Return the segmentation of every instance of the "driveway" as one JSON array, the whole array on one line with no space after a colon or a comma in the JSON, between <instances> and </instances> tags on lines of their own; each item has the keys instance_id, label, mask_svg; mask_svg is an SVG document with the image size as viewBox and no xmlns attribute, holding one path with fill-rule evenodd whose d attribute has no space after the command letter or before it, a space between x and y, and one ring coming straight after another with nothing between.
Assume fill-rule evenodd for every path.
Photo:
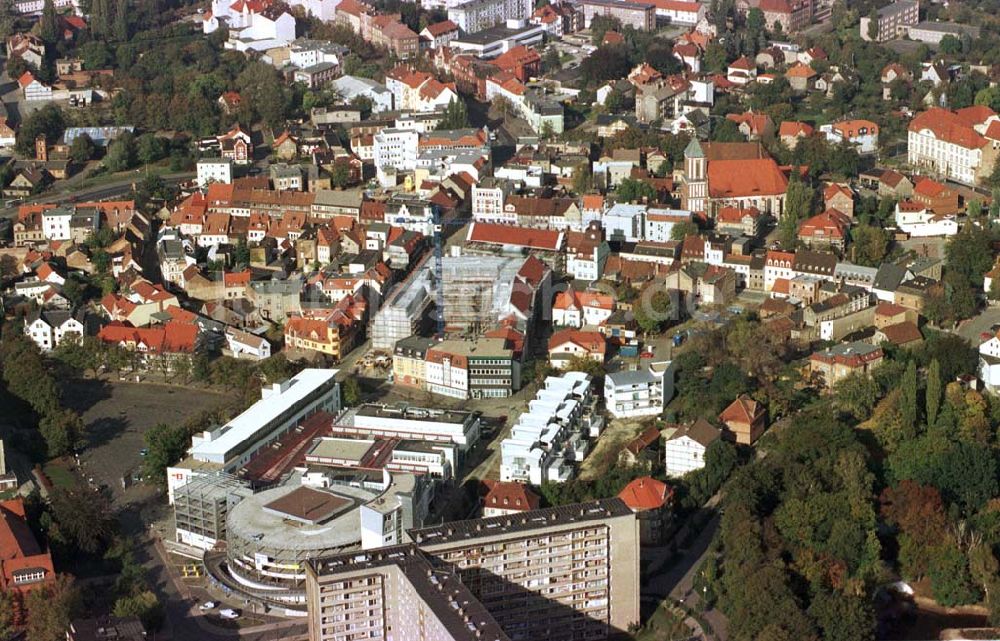
<instances>
[{"instance_id":1,"label":"driveway","mask_svg":"<svg viewBox=\"0 0 1000 641\"><path fill-rule=\"evenodd\" d=\"M983 340L980 335L985 332L990 332L993 325L1000 324L1000 307L987 307L977 315L961 323L956 331L957 334L969 341L972 346L978 347Z\"/></svg>"}]
</instances>

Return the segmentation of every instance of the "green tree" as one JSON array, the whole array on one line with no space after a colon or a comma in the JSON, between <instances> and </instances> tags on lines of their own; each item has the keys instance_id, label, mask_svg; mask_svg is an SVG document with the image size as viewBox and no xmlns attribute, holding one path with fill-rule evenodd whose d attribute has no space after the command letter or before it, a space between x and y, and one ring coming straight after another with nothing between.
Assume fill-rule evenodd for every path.
<instances>
[{"instance_id":1,"label":"green tree","mask_svg":"<svg viewBox=\"0 0 1000 641\"><path fill-rule=\"evenodd\" d=\"M590 26L592 41L593 46L601 47L605 35L607 31L621 31L621 22L616 18L604 16L594 16Z\"/></svg>"},{"instance_id":2,"label":"green tree","mask_svg":"<svg viewBox=\"0 0 1000 641\"><path fill-rule=\"evenodd\" d=\"M119 42L127 42L129 34L128 23L128 4L127 0L116 0L115 4L114 19L112 33L115 40Z\"/></svg>"},{"instance_id":3,"label":"green tree","mask_svg":"<svg viewBox=\"0 0 1000 641\"><path fill-rule=\"evenodd\" d=\"M45 0L43 4L43 11L39 23L39 36L47 45L54 46L58 38L58 17L53 0Z\"/></svg>"},{"instance_id":4,"label":"green tree","mask_svg":"<svg viewBox=\"0 0 1000 641\"><path fill-rule=\"evenodd\" d=\"M879 21L877 9L873 8L868 15L867 36L870 41L878 41L878 25Z\"/></svg>"},{"instance_id":5,"label":"green tree","mask_svg":"<svg viewBox=\"0 0 1000 641\"><path fill-rule=\"evenodd\" d=\"M584 162L577 166L573 172L573 189L577 194L582 195L590 192L593 187L593 177L590 162Z\"/></svg>"},{"instance_id":6,"label":"green tree","mask_svg":"<svg viewBox=\"0 0 1000 641\"><path fill-rule=\"evenodd\" d=\"M713 127L711 137L714 142L743 142L747 139L740 131L737 123L727 118L719 121L717 125Z\"/></svg>"},{"instance_id":7,"label":"green tree","mask_svg":"<svg viewBox=\"0 0 1000 641\"><path fill-rule=\"evenodd\" d=\"M900 385L902 393L900 406L901 418L905 429L910 430L915 430L917 426L918 411L917 400L917 381L916 364L914 360L910 360L908 363Z\"/></svg>"},{"instance_id":8,"label":"green tree","mask_svg":"<svg viewBox=\"0 0 1000 641\"><path fill-rule=\"evenodd\" d=\"M861 265L874 267L880 265L887 255L890 239L888 232L880 227L866 224L861 224L851 229L851 237L853 245L853 253L854 262Z\"/></svg>"},{"instance_id":9,"label":"green tree","mask_svg":"<svg viewBox=\"0 0 1000 641\"><path fill-rule=\"evenodd\" d=\"M671 229L671 240L681 241L689 235L696 235L699 230L697 224L692 221L684 221L673 225Z\"/></svg>"},{"instance_id":10,"label":"green tree","mask_svg":"<svg viewBox=\"0 0 1000 641\"><path fill-rule=\"evenodd\" d=\"M342 382L341 389L343 404L348 407L352 407L358 405L361 401L361 391L356 377L348 377Z\"/></svg>"},{"instance_id":11,"label":"green tree","mask_svg":"<svg viewBox=\"0 0 1000 641\"><path fill-rule=\"evenodd\" d=\"M974 104L979 105L986 106L996 111L1000 111L1000 86L995 86L991 87L986 87L978 91L974 100Z\"/></svg>"},{"instance_id":12,"label":"green tree","mask_svg":"<svg viewBox=\"0 0 1000 641\"><path fill-rule=\"evenodd\" d=\"M330 173L332 186L337 189L343 189L350 184L350 168L347 162L335 162Z\"/></svg>"},{"instance_id":13,"label":"green tree","mask_svg":"<svg viewBox=\"0 0 1000 641\"><path fill-rule=\"evenodd\" d=\"M670 296L666 291L650 285L640 296L638 300L633 304L633 314L640 329L646 334L651 334L660 330L672 319L672 308Z\"/></svg>"},{"instance_id":14,"label":"green tree","mask_svg":"<svg viewBox=\"0 0 1000 641\"><path fill-rule=\"evenodd\" d=\"M82 420L76 412L67 409L63 409L48 413L42 417L39 423L39 430L46 443L47 451L50 458L58 457L69 453L76 448L81 441L82 434L84 430Z\"/></svg>"},{"instance_id":15,"label":"green tree","mask_svg":"<svg viewBox=\"0 0 1000 641\"><path fill-rule=\"evenodd\" d=\"M12 592L6 591L0 591L0 639L7 639L12 637L16 629L14 624L15 604Z\"/></svg>"},{"instance_id":16,"label":"green tree","mask_svg":"<svg viewBox=\"0 0 1000 641\"><path fill-rule=\"evenodd\" d=\"M547 73L551 73L561 69L562 65L558 49L551 44L546 50L543 62L544 67Z\"/></svg>"},{"instance_id":17,"label":"green tree","mask_svg":"<svg viewBox=\"0 0 1000 641\"><path fill-rule=\"evenodd\" d=\"M180 460L186 451L189 444L189 434L184 426L171 426L160 422L146 433L144 437L147 453L143 461L143 472L146 482L155 485L166 485L166 468Z\"/></svg>"},{"instance_id":18,"label":"green tree","mask_svg":"<svg viewBox=\"0 0 1000 641\"><path fill-rule=\"evenodd\" d=\"M617 199L621 202L629 203L633 202L637 202L641 200L652 201L656 200L656 190L648 183L641 180L626 178L620 183L616 189Z\"/></svg>"},{"instance_id":19,"label":"green tree","mask_svg":"<svg viewBox=\"0 0 1000 641\"><path fill-rule=\"evenodd\" d=\"M927 380L927 385L925 394L926 406L926 418L928 426L933 427L936 421L940 407L942 394L940 364L936 358L931 361L928 369Z\"/></svg>"},{"instance_id":20,"label":"green tree","mask_svg":"<svg viewBox=\"0 0 1000 641\"><path fill-rule=\"evenodd\" d=\"M452 98L446 108L441 120L436 128L439 130L449 130L465 128L469 126L468 113L468 108L463 98Z\"/></svg>"},{"instance_id":21,"label":"green tree","mask_svg":"<svg viewBox=\"0 0 1000 641\"><path fill-rule=\"evenodd\" d=\"M88 134L84 133L74 138L70 146L69 156L76 164L83 164L92 159L96 151L96 146L91 138Z\"/></svg>"},{"instance_id":22,"label":"green tree","mask_svg":"<svg viewBox=\"0 0 1000 641\"><path fill-rule=\"evenodd\" d=\"M875 641L875 614L868 599L861 597L847 595L835 590L822 590L813 596L808 612L822 631L821 638L825 641Z\"/></svg>"},{"instance_id":23,"label":"green tree","mask_svg":"<svg viewBox=\"0 0 1000 641\"><path fill-rule=\"evenodd\" d=\"M719 73L726 71L727 60L728 56L725 48L720 44L714 41L706 46L703 62L707 71Z\"/></svg>"},{"instance_id":24,"label":"green tree","mask_svg":"<svg viewBox=\"0 0 1000 641\"><path fill-rule=\"evenodd\" d=\"M799 223L811 213L815 194L814 190L804 181L796 177L793 169L793 177L788 184L784 206L779 223L779 237L784 247L789 248L794 247L797 237Z\"/></svg>"},{"instance_id":25,"label":"green tree","mask_svg":"<svg viewBox=\"0 0 1000 641\"><path fill-rule=\"evenodd\" d=\"M152 133L147 133L140 136L137 141L136 155L139 162L146 165L154 163L166 157L167 151L167 146L165 141Z\"/></svg>"},{"instance_id":26,"label":"green tree","mask_svg":"<svg viewBox=\"0 0 1000 641\"><path fill-rule=\"evenodd\" d=\"M941 52L947 55L954 55L962 52L962 43L960 39L950 34L946 34L941 40L939 44L939 48Z\"/></svg>"},{"instance_id":27,"label":"green tree","mask_svg":"<svg viewBox=\"0 0 1000 641\"><path fill-rule=\"evenodd\" d=\"M53 581L29 592L25 599L25 605L28 613L27 622L27 641L62 641L73 617L81 613L81 595L67 574L57 574Z\"/></svg>"},{"instance_id":28,"label":"green tree","mask_svg":"<svg viewBox=\"0 0 1000 641\"><path fill-rule=\"evenodd\" d=\"M872 377L864 373L855 372L839 380L834 386L834 404L839 410L847 413L857 420L863 421L869 418L878 399L878 385Z\"/></svg>"},{"instance_id":29,"label":"green tree","mask_svg":"<svg viewBox=\"0 0 1000 641\"><path fill-rule=\"evenodd\" d=\"M112 172L120 172L135 167L138 161L135 137L131 133L126 132L109 143L107 154L104 159L104 165Z\"/></svg>"},{"instance_id":30,"label":"green tree","mask_svg":"<svg viewBox=\"0 0 1000 641\"><path fill-rule=\"evenodd\" d=\"M64 116L61 110L57 105L50 103L38 110L34 111L24 119L16 135L16 150L23 156L33 157L35 148L35 140L40 135L45 135L48 142L55 142L63 134L66 125Z\"/></svg>"},{"instance_id":31,"label":"green tree","mask_svg":"<svg viewBox=\"0 0 1000 641\"><path fill-rule=\"evenodd\" d=\"M111 539L114 531L114 518L110 503L104 495L94 492L88 487L77 486L72 488L56 488L48 495L52 518L58 529L58 534L52 534L57 538L69 549L90 554L95 554L103 550Z\"/></svg>"},{"instance_id":32,"label":"green tree","mask_svg":"<svg viewBox=\"0 0 1000 641\"><path fill-rule=\"evenodd\" d=\"M956 547L948 543L944 543L933 551L930 558L928 572L932 586L932 593L936 601L942 606L949 607L974 603L980 599L981 593L973 583L966 556Z\"/></svg>"}]
</instances>

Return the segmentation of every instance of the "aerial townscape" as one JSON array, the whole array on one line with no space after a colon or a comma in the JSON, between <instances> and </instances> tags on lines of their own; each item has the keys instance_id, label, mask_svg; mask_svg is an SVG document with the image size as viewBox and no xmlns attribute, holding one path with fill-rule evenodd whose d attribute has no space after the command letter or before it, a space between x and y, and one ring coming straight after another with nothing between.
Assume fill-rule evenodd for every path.
<instances>
[{"instance_id":1,"label":"aerial townscape","mask_svg":"<svg viewBox=\"0 0 1000 641\"><path fill-rule=\"evenodd\" d=\"M0 449L0 641L914 641L1000 638L1000 4L993 0L0 0Z\"/></svg>"}]
</instances>

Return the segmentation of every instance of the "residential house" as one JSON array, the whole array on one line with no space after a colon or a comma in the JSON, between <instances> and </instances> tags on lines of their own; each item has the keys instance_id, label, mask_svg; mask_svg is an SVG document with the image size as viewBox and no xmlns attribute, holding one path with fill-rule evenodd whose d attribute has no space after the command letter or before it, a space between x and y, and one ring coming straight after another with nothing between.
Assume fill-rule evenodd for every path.
<instances>
[{"instance_id":1,"label":"residential house","mask_svg":"<svg viewBox=\"0 0 1000 641\"><path fill-rule=\"evenodd\" d=\"M788 148L794 150L800 140L808 137L814 134L814 128L807 123L795 121L783 121L779 127L778 134L780 141Z\"/></svg>"},{"instance_id":2,"label":"residential house","mask_svg":"<svg viewBox=\"0 0 1000 641\"><path fill-rule=\"evenodd\" d=\"M752 445L760 438L767 426L767 411L764 405L745 394L740 394L719 416L719 421L723 423L731 436L737 443L745 445Z\"/></svg>"},{"instance_id":3,"label":"residential house","mask_svg":"<svg viewBox=\"0 0 1000 641\"><path fill-rule=\"evenodd\" d=\"M553 333L548 342L549 363L557 369L565 369L570 366L574 359L590 360L603 364L606 357L606 339L601 333L594 331L584 331L573 329L563 329Z\"/></svg>"},{"instance_id":4,"label":"residential house","mask_svg":"<svg viewBox=\"0 0 1000 641\"><path fill-rule=\"evenodd\" d=\"M674 385L675 367L672 361L662 361L649 364L645 367L637 370L612 372L605 375L604 388L605 408L614 418L630 418L659 415L674 395Z\"/></svg>"},{"instance_id":5,"label":"residential house","mask_svg":"<svg viewBox=\"0 0 1000 641\"><path fill-rule=\"evenodd\" d=\"M665 483L649 476L644 476L633 480L619 492L618 497L635 513L639 526L639 540L641 545L658 545L662 543L671 514L670 509L670 504L674 491ZM676 2L670 1L676 4L699 4ZM669 0L658 0L662 3Z\"/></svg>"},{"instance_id":6,"label":"residential house","mask_svg":"<svg viewBox=\"0 0 1000 641\"><path fill-rule=\"evenodd\" d=\"M857 373L868 374L882 362L883 356L882 348L865 343L855 342L853 343L839 344L814 353L810 356L809 369L811 375L821 377L826 386L832 388L836 383L850 375Z\"/></svg>"},{"instance_id":7,"label":"residential house","mask_svg":"<svg viewBox=\"0 0 1000 641\"><path fill-rule=\"evenodd\" d=\"M836 183L829 183L823 192L824 206L828 209L835 209L844 215L849 219L853 219L854 215L854 200L853 193L849 186Z\"/></svg>"},{"instance_id":8,"label":"residential house","mask_svg":"<svg viewBox=\"0 0 1000 641\"><path fill-rule=\"evenodd\" d=\"M828 209L821 213L802 221L799 225L797 237L799 241L808 247L817 247L822 246L835 248L842 251L846 244L850 221L849 217L835 209Z\"/></svg>"},{"instance_id":9,"label":"residential house","mask_svg":"<svg viewBox=\"0 0 1000 641\"><path fill-rule=\"evenodd\" d=\"M813 86L818 74L809 64L797 63L785 72L785 76L793 90L801 93L809 91Z\"/></svg>"},{"instance_id":10,"label":"residential house","mask_svg":"<svg viewBox=\"0 0 1000 641\"><path fill-rule=\"evenodd\" d=\"M702 417L690 424L678 427L664 443L665 473L671 477L679 477L704 467L706 451L713 443L722 437L722 431L710 424Z\"/></svg>"},{"instance_id":11,"label":"residential house","mask_svg":"<svg viewBox=\"0 0 1000 641\"><path fill-rule=\"evenodd\" d=\"M483 497L482 510L482 517L486 518L498 516L505 516L518 514L538 509L540 505L540 498L526 483L507 481L483 480L484 485L488 488L487 494Z\"/></svg>"},{"instance_id":12,"label":"residential house","mask_svg":"<svg viewBox=\"0 0 1000 641\"><path fill-rule=\"evenodd\" d=\"M919 179L913 189L912 200L924 206L935 214L948 216L960 213L958 192L937 181L925 177Z\"/></svg>"},{"instance_id":13,"label":"residential house","mask_svg":"<svg viewBox=\"0 0 1000 641\"><path fill-rule=\"evenodd\" d=\"M834 144L848 143L855 147L859 154L872 154L878 152L878 134L879 126L870 120L858 119L840 121L821 126L820 131L825 134L828 141Z\"/></svg>"},{"instance_id":14,"label":"residential house","mask_svg":"<svg viewBox=\"0 0 1000 641\"><path fill-rule=\"evenodd\" d=\"M911 165L927 169L947 179L970 185L974 185L984 180L992 173L1000 148L1000 117L986 106L977 105L953 111L936 107L923 111L910 121L908 128L908 161Z\"/></svg>"},{"instance_id":15,"label":"residential house","mask_svg":"<svg viewBox=\"0 0 1000 641\"><path fill-rule=\"evenodd\" d=\"M553 317L552 321L554 325L570 327L598 326L610 317L615 309L615 298L607 294L586 291L578 293L570 286L567 290L557 293L554 300L552 308Z\"/></svg>"}]
</instances>

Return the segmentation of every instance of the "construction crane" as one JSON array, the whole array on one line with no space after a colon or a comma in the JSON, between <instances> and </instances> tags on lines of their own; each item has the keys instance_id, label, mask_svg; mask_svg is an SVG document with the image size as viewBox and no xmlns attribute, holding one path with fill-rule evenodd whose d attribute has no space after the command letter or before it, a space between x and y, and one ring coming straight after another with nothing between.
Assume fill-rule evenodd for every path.
<instances>
[{"instance_id":1,"label":"construction crane","mask_svg":"<svg viewBox=\"0 0 1000 641\"><path fill-rule=\"evenodd\" d=\"M464 227L470 220L454 218L448 221L442 220L440 206L432 202L434 250L433 274L434 278L434 298L436 310L436 325L435 338L443 341L445 334L444 299L443 259L445 236L444 231L446 227Z\"/></svg>"}]
</instances>

